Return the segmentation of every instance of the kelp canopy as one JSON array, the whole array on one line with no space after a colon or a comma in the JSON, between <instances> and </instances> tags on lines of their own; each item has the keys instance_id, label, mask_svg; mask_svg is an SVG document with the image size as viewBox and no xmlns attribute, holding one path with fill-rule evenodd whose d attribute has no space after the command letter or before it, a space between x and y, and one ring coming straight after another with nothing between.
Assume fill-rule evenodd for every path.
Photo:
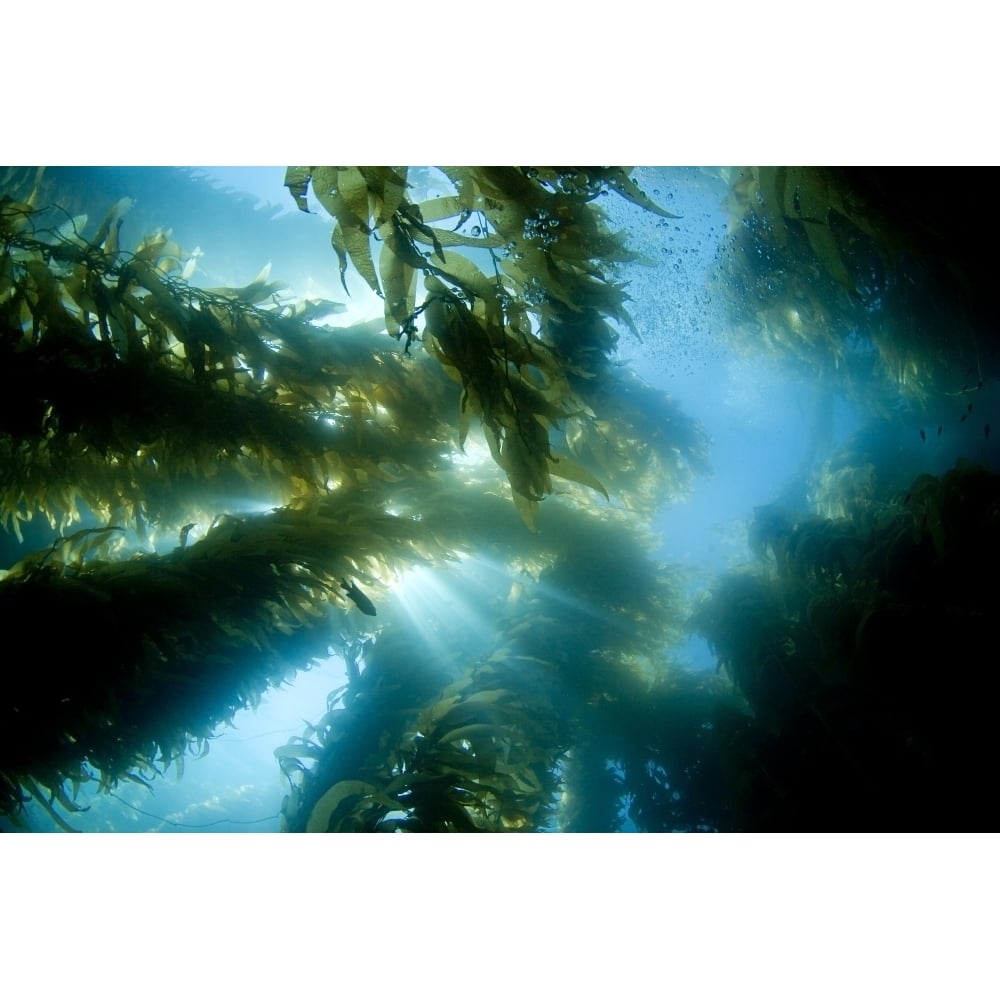
<instances>
[{"instance_id":1,"label":"kelp canopy","mask_svg":"<svg viewBox=\"0 0 1000 1000\"><path fill-rule=\"evenodd\" d=\"M993 591L970 583L977 552L995 548L996 477L969 462L936 479L919 464L885 458L892 421L966 422L992 378L992 313L977 257L953 249L946 217L912 222L909 189L876 173L762 168L730 174L734 220L718 273L732 310L730 339L743 354L767 353L864 406L873 419L808 479L808 509L759 508L748 534L758 568L718 579L689 620L684 575L656 559L652 524L708 470L708 436L675 402L614 362L618 337L635 335L622 267L641 262L602 204L675 220L621 168L290 167L284 180L295 205L330 214L328 265L342 282L342 301L292 294L265 269L246 286L199 286L200 257L156 221L126 243L130 199L88 189L73 173L9 171L0 190L0 505L5 558L0 603L8 621L49 623L11 667L0 708L0 809L16 818L32 798L65 827L81 787L148 781L190 752L205 753L219 725L331 649L345 661L348 681L275 756L290 785L282 820L290 831L710 830L918 827L960 758L989 762L988 711L939 697L942 669L956 657L984 689ZM707 637L724 672L688 672L676 650L690 628ZM379 314L339 324L364 290L379 298ZM942 802L960 812L967 786L953 782Z\"/></svg>"},{"instance_id":2,"label":"kelp canopy","mask_svg":"<svg viewBox=\"0 0 1000 1000\"><path fill-rule=\"evenodd\" d=\"M337 302L285 298L266 273L241 288L199 288L189 282L196 261L160 229L125 251L119 241L128 201L118 201L98 224L39 203L45 176L15 177L0 209L3 409L0 518L17 540L43 516L57 536L49 545L7 563L0 595L8 616L59 623L32 649L47 671L19 670L5 701L0 754L3 808L14 811L29 796L73 810L73 790L94 778L106 789L123 779L144 781L192 747L201 750L218 724L341 639L352 658L361 646L379 651L357 682L371 683L392 649L414 644L388 620L386 636L359 633L349 609L375 601L408 566L444 566L464 553L491 551L508 573L525 573L506 628L545 632L560 616L542 614L530 592L578 563L585 574L603 573L616 598L593 594L582 616L602 622L573 635L623 678L659 669L647 661L681 626L667 571L650 561L641 518L683 491L705 462L706 442L692 422L663 400L670 427L646 434L645 386L608 366L627 299L610 270L629 256L593 201L605 189L659 213L621 170L453 170L455 195L428 203L410 202L403 168L289 171L289 185L301 200L305 185L335 216L333 243L343 275L350 263L385 300L384 319L343 327L319 325L343 309ZM550 810L560 762L579 734L537 697L546 684L579 686L582 706L606 692L596 663L556 668L551 634L525 647L500 628L491 661L414 665L401 684L406 711L376 709L381 726L411 725L442 701L454 687L492 707L476 718L476 747L452 747L433 809L410 818L422 828L535 828ZM537 801L509 815L495 802L500 770L492 770L474 805L459 788L460 760L505 740L515 717L526 735L512 743L508 798L516 802L531 788ZM502 652L546 675L542 686L498 669ZM495 475L463 453L480 441L507 485L505 501ZM236 494L272 511L247 514L224 500ZM368 243L383 243L376 274ZM351 707L367 701L352 685Z\"/></svg>"}]
</instances>

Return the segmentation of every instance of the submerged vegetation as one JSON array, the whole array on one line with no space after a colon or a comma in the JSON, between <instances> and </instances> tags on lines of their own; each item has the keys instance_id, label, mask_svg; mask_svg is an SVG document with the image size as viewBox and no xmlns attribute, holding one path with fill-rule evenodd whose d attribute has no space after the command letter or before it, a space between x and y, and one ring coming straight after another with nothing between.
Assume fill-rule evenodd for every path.
<instances>
[{"instance_id":1,"label":"submerged vegetation","mask_svg":"<svg viewBox=\"0 0 1000 1000\"><path fill-rule=\"evenodd\" d=\"M733 231L723 269L726 279L722 287L733 305L733 341L744 351L773 353L811 377L833 383L874 411L884 411L900 398L914 405L929 405L942 393L981 388L992 358L992 338L998 316L973 227L978 216L976 184L957 183L946 173L930 181L934 173L901 169L833 169L772 167L733 171L729 209L740 223ZM887 381L897 391L887 394Z\"/></svg>"},{"instance_id":2,"label":"submerged vegetation","mask_svg":"<svg viewBox=\"0 0 1000 1000\"><path fill-rule=\"evenodd\" d=\"M732 801L740 829L797 830L822 829L985 829L991 824L989 804L980 787L995 758L991 722L999 686L992 665L992 625L1000 608L998 587L981 569L1000 554L1000 476L962 462L943 477L919 476L912 485L905 505L888 503L871 520L814 518L797 524L776 521L772 512L759 512L755 524L760 567L721 580L696 616L725 669L751 709L756 724L738 729L724 753L738 756L741 782Z\"/></svg>"},{"instance_id":3,"label":"submerged vegetation","mask_svg":"<svg viewBox=\"0 0 1000 1000\"><path fill-rule=\"evenodd\" d=\"M705 830L927 827L937 807L973 827L986 825L985 802L967 799L990 760L988 626L997 611L997 589L978 580L1000 537L999 478L969 461L938 477L881 445L899 416L930 428L961 401L963 427L994 373L979 263L951 247L945 222L901 223L910 199L875 175L784 169L734 173L731 205L739 214L720 267L739 351L771 354L866 406L872 421L811 475L808 509L759 507L748 533L757 566L720 577L691 614L681 571L657 561L651 523L710 469L707 434L670 399L613 362L620 329L635 335L621 266L638 258L599 206L603 197L672 220L621 168L444 168L436 172L398 167L291 167L284 180L299 210L322 206L332 219L330 262L346 301L293 295L265 270L246 286L198 286L199 257L155 227L126 249L121 233L132 204L39 171L8 171L0 197L0 515L4 539L0 603L7 622L51 621L11 669L0 709L0 811L17 818L32 799L68 828L80 788L143 782L207 749L219 725L331 649L345 660L348 680L304 732L274 752L289 785L282 821L289 831ZM677 650L690 629L710 641L721 672L689 672ZM362 291L380 297L381 315L335 325ZM456 611L441 594L474 594Z\"/></svg>"}]
</instances>

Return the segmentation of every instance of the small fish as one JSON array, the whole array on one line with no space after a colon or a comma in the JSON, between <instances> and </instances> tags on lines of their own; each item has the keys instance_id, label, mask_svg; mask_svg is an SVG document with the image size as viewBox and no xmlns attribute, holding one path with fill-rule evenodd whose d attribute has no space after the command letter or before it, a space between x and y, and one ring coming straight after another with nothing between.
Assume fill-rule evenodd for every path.
<instances>
[{"instance_id":1,"label":"small fish","mask_svg":"<svg viewBox=\"0 0 1000 1000\"><path fill-rule=\"evenodd\" d=\"M939 437L942 433L942 425L939 425L937 429L937 434Z\"/></svg>"},{"instance_id":2,"label":"small fish","mask_svg":"<svg viewBox=\"0 0 1000 1000\"><path fill-rule=\"evenodd\" d=\"M973 409L973 404L974 403L970 402L967 407L967 411L970 415Z\"/></svg>"},{"instance_id":3,"label":"small fish","mask_svg":"<svg viewBox=\"0 0 1000 1000\"><path fill-rule=\"evenodd\" d=\"M348 584L346 580L342 578L342 585L347 595L359 609L365 614L371 616L376 616L376 609L372 601L359 589L355 583Z\"/></svg>"},{"instance_id":4,"label":"small fish","mask_svg":"<svg viewBox=\"0 0 1000 1000\"><path fill-rule=\"evenodd\" d=\"M926 443L926 434L924 429L920 429L920 436L922 441Z\"/></svg>"}]
</instances>

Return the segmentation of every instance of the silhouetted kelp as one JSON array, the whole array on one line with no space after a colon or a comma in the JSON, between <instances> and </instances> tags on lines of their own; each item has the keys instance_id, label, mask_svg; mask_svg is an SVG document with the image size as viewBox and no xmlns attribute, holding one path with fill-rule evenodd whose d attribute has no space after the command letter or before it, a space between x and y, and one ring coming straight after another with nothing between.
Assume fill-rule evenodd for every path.
<instances>
[{"instance_id":1,"label":"silhouetted kelp","mask_svg":"<svg viewBox=\"0 0 1000 1000\"><path fill-rule=\"evenodd\" d=\"M991 734L995 699L1000 688L993 666L992 624L1000 611L1000 585L981 570L1000 555L1000 477L966 462L939 478L923 474L912 483L908 505L886 502L874 523L816 518L795 524L769 517L763 568L722 578L694 618L749 707L753 720L723 752L735 782L728 790L739 829L823 830L989 829L994 820L981 791L997 763Z\"/></svg>"},{"instance_id":2,"label":"silhouetted kelp","mask_svg":"<svg viewBox=\"0 0 1000 1000\"><path fill-rule=\"evenodd\" d=\"M120 233L131 200L123 196L89 237L86 216L40 210L52 175L20 178L21 192L0 202L3 405L0 411L0 516L13 533L40 513L58 533L50 546L21 556L0 581L0 603L11 618L55 623L34 652L47 669L19 671L7 694L1 765L4 810L16 810L29 794L58 817L84 782L146 781L192 747L202 753L215 727L346 634L347 649L369 648L352 687L374 682L392 647L343 624L410 565L445 565L459 553L501 551L507 569L557 579L573 548L589 585L601 574L606 587L586 598L598 610L571 617L558 603L547 616L514 602L486 663L462 663L430 701L419 677L408 678L422 738L399 749L419 772L437 776L379 793L409 805L393 821L402 828L537 828L550 821L562 754L576 737L536 675L517 675L577 649L577 674L561 661L557 686L600 698L596 676L605 669L660 669L640 648L662 648L679 617L677 596L669 592L634 516L564 518L610 493L587 464L593 457L626 504L649 513L685 487L704 460L705 438L676 409L649 434L642 410L660 398L637 383L615 382L604 359L613 346L604 317L628 324L624 291L603 273L629 255L605 227L593 199L607 189L660 213L620 170L452 171L457 194L433 205L408 202L403 173L353 169L308 174L315 195L332 198L335 251L387 294L385 323L323 328L316 321L339 311L335 303L291 300L265 271L244 288L196 288L187 282L194 260L163 229L122 250ZM497 480L460 450L477 440L472 414L525 522L535 528L540 502L555 493L544 545L506 514ZM343 787L314 796L306 826L334 828L366 798ZM364 248L377 227L384 244L379 276ZM576 314L585 318L592 342L579 324L569 354L558 345ZM427 349L399 351L376 332L387 330ZM455 248L491 254L487 272ZM424 272L426 293L418 306L413 291L416 272ZM370 696L352 689L349 710L359 713ZM468 220L479 222L479 236L458 233ZM462 788L444 778L464 768ZM240 513L247 501L271 512ZM498 746L489 726L507 733ZM332 633L329 614L345 619ZM451 230L431 224L457 218Z\"/></svg>"},{"instance_id":3,"label":"silhouetted kelp","mask_svg":"<svg viewBox=\"0 0 1000 1000\"><path fill-rule=\"evenodd\" d=\"M385 301L378 321L331 327L339 304L290 298L265 270L244 287L204 289L189 284L194 259L163 229L122 248L127 191L90 233L71 179L14 171L0 206L0 510L12 557L0 585L5 622L50 622L9 670L0 714L0 810L14 814L30 796L63 824L81 784L147 781L188 752L204 753L217 726L330 647L342 649L350 680L315 724L275 753L292 786L283 810L287 829L324 831L838 829L987 828L994 679L989 667L998 593L987 568L997 556L998 490L996 476L965 463L940 478L895 468L861 438L827 462L811 485L814 518L761 506L749 536L760 565L721 579L690 621L714 646L723 674L687 674L674 658L687 612L676 572L651 559L650 519L708 469L706 435L667 398L610 363L620 327L631 327L617 265L635 258L622 235L608 231L596 201L606 191L665 216L618 168L447 168L450 195L412 201L406 168L291 168L285 180L301 208L318 199L334 217L332 263L354 268ZM901 223L902 191L852 172L778 169L736 176L741 222L723 259L746 350L764 348L889 415L902 396L914 407L913 449L930 449L991 378L980 263L947 245L948 221ZM401 596L413 567L430 567L461 613L429 639ZM467 565L490 564L492 584L470 590ZM36 550L13 544L27 524Z\"/></svg>"}]
</instances>

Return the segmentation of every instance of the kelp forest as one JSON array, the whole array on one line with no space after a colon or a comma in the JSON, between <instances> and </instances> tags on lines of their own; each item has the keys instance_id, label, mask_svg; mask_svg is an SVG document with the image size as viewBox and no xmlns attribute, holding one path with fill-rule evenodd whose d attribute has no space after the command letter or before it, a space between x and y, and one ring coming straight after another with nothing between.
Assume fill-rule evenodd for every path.
<instances>
[{"instance_id":1,"label":"kelp forest","mask_svg":"<svg viewBox=\"0 0 1000 1000\"><path fill-rule=\"evenodd\" d=\"M9 633L0 703L0 811L7 829L33 830L32 814L63 830L86 830L92 802L137 786L144 794L206 753L236 717L330 656L343 665L344 682L273 747L282 830L293 832L885 831L990 829L985 783L994 771L1000 486L991 422L997 417L997 309L976 232L975 172L772 167L704 170L728 219L705 291L726 317L718 349L770 365L857 415L854 426L769 497L748 497L725 570L692 586L690 568L660 556L660 537L715 469L712 435L622 351L628 345L668 364L674 315L644 308L643 289L671 274L634 235L642 224L680 235L691 221L672 199L672 172L610 167L291 167L274 193L278 215L186 168L0 168L0 611ZM202 254L197 243L228 229L264 248L245 276L225 255L246 252L239 235ZM265 265L295 246L305 263L287 275ZM692 638L711 652L709 668L689 662Z\"/></svg>"}]
</instances>

